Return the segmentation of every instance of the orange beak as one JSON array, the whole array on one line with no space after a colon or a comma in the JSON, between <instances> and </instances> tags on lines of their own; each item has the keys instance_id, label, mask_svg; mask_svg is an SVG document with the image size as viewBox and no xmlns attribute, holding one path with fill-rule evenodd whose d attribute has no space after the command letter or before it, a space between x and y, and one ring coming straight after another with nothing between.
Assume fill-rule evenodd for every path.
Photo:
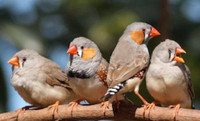
<instances>
[{"instance_id":1,"label":"orange beak","mask_svg":"<svg viewBox=\"0 0 200 121\"><path fill-rule=\"evenodd\" d=\"M176 54L183 54L181 53L186 54L186 51L180 47L177 47L176 50Z\"/></svg>"},{"instance_id":2,"label":"orange beak","mask_svg":"<svg viewBox=\"0 0 200 121\"><path fill-rule=\"evenodd\" d=\"M12 57L8 62L10 64L14 66L19 66L18 57L16 55Z\"/></svg>"},{"instance_id":3,"label":"orange beak","mask_svg":"<svg viewBox=\"0 0 200 121\"><path fill-rule=\"evenodd\" d=\"M148 37L154 37L159 35L161 34L157 31L159 30L156 30L153 26L150 33L150 36Z\"/></svg>"},{"instance_id":4,"label":"orange beak","mask_svg":"<svg viewBox=\"0 0 200 121\"><path fill-rule=\"evenodd\" d=\"M74 55L77 54L77 49L75 45L71 45L68 50L67 53L70 54Z\"/></svg>"},{"instance_id":5,"label":"orange beak","mask_svg":"<svg viewBox=\"0 0 200 121\"><path fill-rule=\"evenodd\" d=\"M177 47L176 50L176 55L174 59L174 61L181 62L179 63L184 63L184 59L182 57L178 56L183 53L184 54L186 54L186 51L180 47Z\"/></svg>"}]
</instances>

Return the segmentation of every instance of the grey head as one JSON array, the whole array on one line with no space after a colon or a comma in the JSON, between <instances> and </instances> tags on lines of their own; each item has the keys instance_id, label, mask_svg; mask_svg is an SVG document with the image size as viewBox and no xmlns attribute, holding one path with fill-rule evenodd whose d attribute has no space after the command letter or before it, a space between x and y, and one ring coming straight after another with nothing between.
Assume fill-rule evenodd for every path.
<instances>
[{"instance_id":1,"label":"grey head","mask_svg":"<svg viewBox=\"0 0 200 121\"><path fill-rule=\"evenodd\" d=\"M182 53L186 53L185 50L182 49L178 43L173 40L167 39L163 42L162 42L154 49L151 60L151 63L161 62L163 63L167 63L176 64L177 62L184 63L184 61L182 57L181 56Z\"/></svg>"},{"instance_id":2,"label":"grey head","mask_svg":"<svg viewBox=\"0 0 200 121\"><path fill-rule=\"evenodd\" d=\"M121 37L128 37L129 40L134 40L136 43L141 44L147 44L148 42L152 37L160 35L160 33L153 27L149 24L142 22L133 22L132 24L128 25L124 32L123 36Z\"/></svg>"},{"instance_id":3,"label":"grey head","mask_svg":"<svg viewBox=\"0 0 200 121\"><path fill-rule=\"evenodd\" d=\"M70 54L69 59L67 66L66 72L69 77L85 78L89 78L93 76L94 76L98 69L98 67L102 58L101 52L100 51L96 44L90 40L84 37L77 37L79 38L75 38L70 44L70 46L67 52L68 53Z\"/></svg>"},{"instance_id":4,"label":"grey head","mask_svg":"<svg viewBox=\"0 0 200 121\"><path fill-rule=\"evenodd\" d=\"M37 66L40 58L41 57L36 51L28 49L24 49L18 52L10 59L8 63L12 65L13 71L14 72L21 70L23 70L32 69L32 68Z\"/></svg>"}]
</instances>

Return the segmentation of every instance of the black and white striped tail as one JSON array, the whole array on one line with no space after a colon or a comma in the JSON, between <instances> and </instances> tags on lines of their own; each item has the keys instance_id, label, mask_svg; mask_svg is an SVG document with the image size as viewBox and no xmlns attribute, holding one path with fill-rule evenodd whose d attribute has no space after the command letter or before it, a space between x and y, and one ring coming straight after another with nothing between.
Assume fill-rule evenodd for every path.
<instances>
[{"instance_id":1,"label":"black and white striped tail","mask_svg":"<svg viewBox=\"0 0 200 121\"><path fill-rule=\"evenodd\" d=\"M121 82L123 83L120 83L117 85L108 89L107 92L104 97L104 101L107 101L118 92L125 86L125 82Z\"/></svg>"}]
</instances>

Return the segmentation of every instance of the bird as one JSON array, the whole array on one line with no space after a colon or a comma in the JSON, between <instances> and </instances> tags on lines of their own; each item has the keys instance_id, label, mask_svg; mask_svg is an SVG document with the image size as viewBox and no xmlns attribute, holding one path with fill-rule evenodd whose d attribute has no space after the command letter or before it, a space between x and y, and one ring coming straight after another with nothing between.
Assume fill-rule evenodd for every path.
<instances>
[{"instance_id":1,"label":"bird","mask_svg":"<svg viewBox=\"0 0 200 121\"><path fill-rule=\"evenodd\" d=\"M107 81L109 88L106 93L104 97L104 115L105 113L105 109L108 105L109 103L109 99L115 95L117 99L118 96L127 92L134 91L135 94L142 100L145 105L148 105L148 103L139 93L139 87L145 75L149 62L149 54L147 46L148 41L153 37L160 35L160 34L155 28L148 24L143 22L133 22L132 24L128 25L123 34L120 38L111 56L109 64L107 77Z\"/></svg>"},{"instance_id":2,"label":"bird","mask_svg":"<svg viewBox=\"0 0 200 121\"><path fill-rule=\"evenodd\" d=\"M57 109L59 104L62 104L76 99L78 97L77 96L69 85L68 83L68 79L65 73L57 64L50 60L40 55L40 54L33 50L29 49L23 49L15 54L15 55L7 62L12 65L12 75L10 81L12 85L19 94L24 100L32 105L33 106L27 106L17 111L17 115L18 114L24 109L29 109L30 107L45 108L43 107L53 108L53 113L58 110Z\"/></svg>"},{"instance_id":3,"label":"bird","mask_svg":"<svg viewBox=\"0 0 200 121\"><path fill-rule=\"evenodd\" d=\"M160 43L153 51L153 53L151 59L151 63L147 72L146 77L146 84L148 91L152 97L156 100L156 102L161 104L163 106L169 106L170 108L175 107L173 118L176 116L180 107L185 108L194 108L193 103L194 95L194 91L192 81L190 75L190 71L188 67L184 64L184 60L181 56L181 54L185 54L187 52L183 49L182 49L180 45L176 42L174 40L166 39L166 40ZM155 104L153 101L153 106L155 106Z\"/></svg>"},{"instance_id":4,"label":"bird","mask_svg":"<svg viewBox=\"0 0 200 121\"><path fill-rule=\"evenodd\" d=\"M102 102L102 98L105 94L108 88L106 80L107 74L108 62L103 58L101 53L97 45L91 40L87 38L83 37L77 37L71 42L67 52L69 54L69 58L68 63L66 69L66 75L68 76L70 85L74 91L79 97L77 101L70 103L72 106L71 111L74 109L72 108L81 102L81 101L85 100L91 104L96 104Z\"/></svg>"}]
</instances>

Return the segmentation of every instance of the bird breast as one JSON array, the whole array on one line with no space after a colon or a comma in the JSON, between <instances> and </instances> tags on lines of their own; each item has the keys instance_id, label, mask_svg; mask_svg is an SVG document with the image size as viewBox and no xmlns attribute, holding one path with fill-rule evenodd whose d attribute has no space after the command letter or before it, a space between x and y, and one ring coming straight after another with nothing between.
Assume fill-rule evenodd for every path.
<instances>
[{"instance_id":1,"label":"bird breast","mask_svg":"<svg viewBox=\"0 0 200 121\"><path fill-rule=\"evenodd\" d=\"M42 81L35 80L34 76L32 77L28 76L28 77L21 76L14 74L16 75L12 77L11 82L11 83L23 99L27 102L37 107L45 107L49 105L53 104L57 101L61 101L59 102L64 103L67 101L73 100L74 97L73 96L72 92L63 87L53 86L48 85L47 83L43 83Z\"/></svg>"},{"instance_id":2,"label":"bird breast","mask_svg":"<svg viewBox=\"0 0 200 121\"><path fill-rule=\"evenodd\" d=\"M160 102L164 105L170 105L180 103L187 106L192 104L187 101L191 99L190 98L186 91L187 87L186 83L184 81L184 76L182 72L178 66L170 67L163 66L159 66L155 64L151 64L147 73L146 78L146 82L147 88L152 97Z\"/></svg>"},{"instance_id":3,"label":"bird breast","mask_svg":"<svg viewBox=\"0 0 200 121\"><path fill-rule=\"evenodd\" d=\"M104 83L101 82L98 77L94 76L93 77L85 79L77 78L69 78L69 83L72 88L76 94L77 94L82 98L86 100L91 103L97 103L102 101L100 99L103 97L107 90L107 88L104 84Z\"/></svg>"}]
</instances>

